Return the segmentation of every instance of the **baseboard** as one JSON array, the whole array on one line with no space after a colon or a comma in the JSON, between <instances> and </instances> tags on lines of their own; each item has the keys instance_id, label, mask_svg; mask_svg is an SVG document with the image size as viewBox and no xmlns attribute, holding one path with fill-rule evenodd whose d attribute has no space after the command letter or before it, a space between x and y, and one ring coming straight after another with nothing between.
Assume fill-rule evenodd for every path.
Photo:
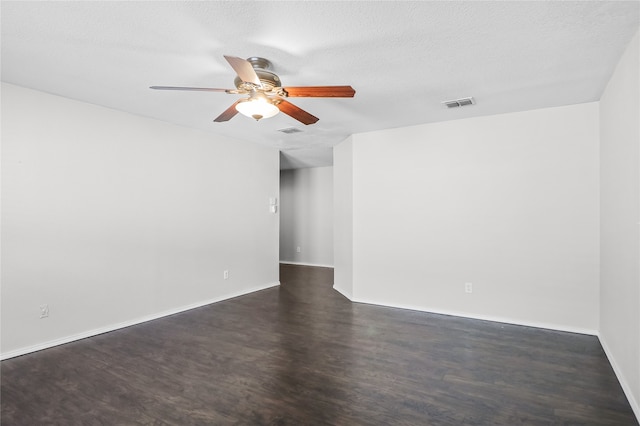
<instances>
[{"instance_id":1,"label":"baseboard","mask_svg":"<svg viewBox=\"0 0 640 426\"><path fill-rule=\"evenodd\" d=\"M333 265L319 264L302 262L286 261L281 261L278 263L282 264L286 264L302 266L322 267L327 268L334 268L334 266Z\"/></svg>"},{"instance_id":2,"label":"baseboard","mask_svg":"<svg viewBox=\"0 0 640 426\"><path fill-rule=\"evenodd\" d=\"M53 340L26 347L21 348L0 354L0 360L12 358L34 352L102 334L124 328L140 324L204 306L255 292L280 285L280 281L250 288L243 291L228 294L218 297L171 309L157 313L118 323Z\"/></svg>"},{"instance_id":3,"label":"baseboard","mask_svg":"<svg viewBox=\"0 0 640 426\"><path fill-rule=\"evenodd\" d=\"M339 288L334 285L333 288L344 296L356 303L361 303L402 309L406 309L423 312L453 316L481 320L510 324L531 327L596 336L599 340L607 357L637 419L640 423L640 403L634 397L633 393L606 342L597 330L578 328L545 323L524 321L491 316L470 314L466 313L433 309L426 309L421 307L393 304L385 304L369 300L359 299L354 299Z\"/></svg>"},{"instance_id":4,"label":"baseboard","mask_svg":"<svg viewBox=\"0 0 640 426\"><path fill-rule=\"evenodd\" d=\"M598 337L602 347L609 361L620 384L635 415L639 423L640 421L640 402L634 399L634 396L630 387L626 381L623 374L614 357L608 345L601 335L599 333Z\"/></svg>"},{"instance_id":5,"label":"baseboard","mask_svg":"<svg viewBox=\"0 0 640 426\"><path fill-rule=\"evenodd\" d=\"M551 330L581 334L597 336L598 334L597 330L546 323L539 322L523 321L516 319L493 316L473 314L463 312L435 309L422 307L418 306L382 303L375 301L363 299L352 299L353 302L404 309L437 314L453 316L479 320L495 322L514 325L524 326Z\"/></svg>"},{"instance_id":6,"label":"baseboard","mask_svg":"<svg viewBox=\"0 0 640 426\"><path fill-rule=\"evenodd\" d=\"M353 298L351 294L345 291L334 284L332 288L350 301L353 301Z\"/></svg>"}]
</instances>

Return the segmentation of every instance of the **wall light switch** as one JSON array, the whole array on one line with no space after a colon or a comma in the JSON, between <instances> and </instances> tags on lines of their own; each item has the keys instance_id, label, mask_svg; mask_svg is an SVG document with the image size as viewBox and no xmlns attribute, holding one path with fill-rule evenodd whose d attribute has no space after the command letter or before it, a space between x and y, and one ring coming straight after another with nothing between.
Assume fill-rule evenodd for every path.
<instances>
[{"instance_id":1,"label":"wall light switch","mask_svg":"<svg viewBox=\"0 0 640 426\"><path fill-rule=\"evenodd\" d=\"M49 316L49 309L48 304L43 304L42 306L41 304L39 308L40 312L40 319L45 318Z\"/></svg>"},{"instance_id":2,"label":"wall light switch","mask_svg":"<svg viewBox=\"0 0 640 426\"><path fill-rule=\"evenodd\" d=\"M277 206L275 205L271 205L270 208L270 212L272 213L276 213L277 211Z\"/></svg>"}]
</instances>

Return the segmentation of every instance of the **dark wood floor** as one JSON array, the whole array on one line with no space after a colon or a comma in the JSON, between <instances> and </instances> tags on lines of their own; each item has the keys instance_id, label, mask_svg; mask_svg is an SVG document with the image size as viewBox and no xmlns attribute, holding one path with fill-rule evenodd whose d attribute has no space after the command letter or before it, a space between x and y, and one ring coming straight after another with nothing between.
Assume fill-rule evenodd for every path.
<instances>
[{"instance_id":1,"label":"dark wood floor","mask_svg":"<svg viewBox=\"0 0 640 426\"><path fill-rule=\"evenodd\" d=\"M567 424L634 425L638 424L596 337L352 303L332 290L332 269L286 265L281 268L281 286L129 328L9 360L1 363L1 425L236 425L476 425Z\"/></svg>"}]
</instances>

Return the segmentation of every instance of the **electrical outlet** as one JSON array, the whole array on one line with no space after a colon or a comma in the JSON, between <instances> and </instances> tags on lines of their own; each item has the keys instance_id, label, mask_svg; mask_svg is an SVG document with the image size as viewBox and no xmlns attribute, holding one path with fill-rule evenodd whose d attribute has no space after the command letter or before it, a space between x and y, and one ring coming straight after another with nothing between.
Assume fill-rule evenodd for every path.
<instances>
[{"instance_id":1,"label":"electrical outlet","mask_svg":"<svg viewBox=\"0 0 640 426\"><path fill-rule=\"evenodd\" d=\"M472 293L473 291L473 287L472 283L468 282L466 283L465 284L465 292L468 293Z\"/></svg>"},{"instance_id":2,"label":"electrical outlet","mask_svg":"<svg viewBox=\"0 0 640 426\"><path fill-rule=\"evenodd\" d=\"M299 246L296 248L296 252L299 253L301 252L301 248Z\"/></svg>"},{"instance_id":3,"label":"electrical outlet","mask_svg":"<svg viewBox=\"0 0 640 426\"><path fill-rule=\"evenodd\" d=\"M48 304L42 304L44 305L40 305L39 309L40 313L40 320L49 316L49 308Z\"/></svg>"},{"instance_id":4,"label":"electrical outlet","mask_svg":"<svg viewBox=\"0 0 640 426\"><path fill-rule=\"evenodd\" d=\"M229 270L224 270L223 275L223 276L226 281L229 277Z\"/></svg>"}]
</instances>

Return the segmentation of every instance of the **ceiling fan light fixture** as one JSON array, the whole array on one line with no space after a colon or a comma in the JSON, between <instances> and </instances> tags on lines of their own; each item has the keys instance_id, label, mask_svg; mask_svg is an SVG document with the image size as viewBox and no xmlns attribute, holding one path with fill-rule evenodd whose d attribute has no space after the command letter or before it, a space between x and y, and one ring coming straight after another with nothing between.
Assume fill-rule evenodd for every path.
<instances>
[{"instance_id":1,"label":"ceiling fan light fixture","mask_svg":"<svg viewBox=\"0 0 640 426\"><path fill-rule=\"evenodd\" d=\"M240 101L236 106L236 110L242 114L258 121L261 119L273 117L280 111L278 107L272 103L265 97L252 97Z\"/></svg>"},{"instance_id":2,"label":"ceiling fan light fixture","mask_svg":"<svg viewBox=\"0 0 640 426\"><path fill-rule=\"evenodd\" d=\"M234 81L236 89L171 86L153 86L149 88L156 90L200 91L221 92L238 95L250 95L245 99L240 99L235 102L213 120L218 123L227 122L239 113L256 120L273 117L281 111L285 114L305 125L315 124L320 119L284 99L290 97L317 97L330 98L337 97L350 98L355 95L355 90L350 86L317 86L283 87L279 77L274 73L266 69L272 66L268 60L258 57L251 57L246 60L238 57L223 55L237 75Z\"/></svg>"}]
</instances>

